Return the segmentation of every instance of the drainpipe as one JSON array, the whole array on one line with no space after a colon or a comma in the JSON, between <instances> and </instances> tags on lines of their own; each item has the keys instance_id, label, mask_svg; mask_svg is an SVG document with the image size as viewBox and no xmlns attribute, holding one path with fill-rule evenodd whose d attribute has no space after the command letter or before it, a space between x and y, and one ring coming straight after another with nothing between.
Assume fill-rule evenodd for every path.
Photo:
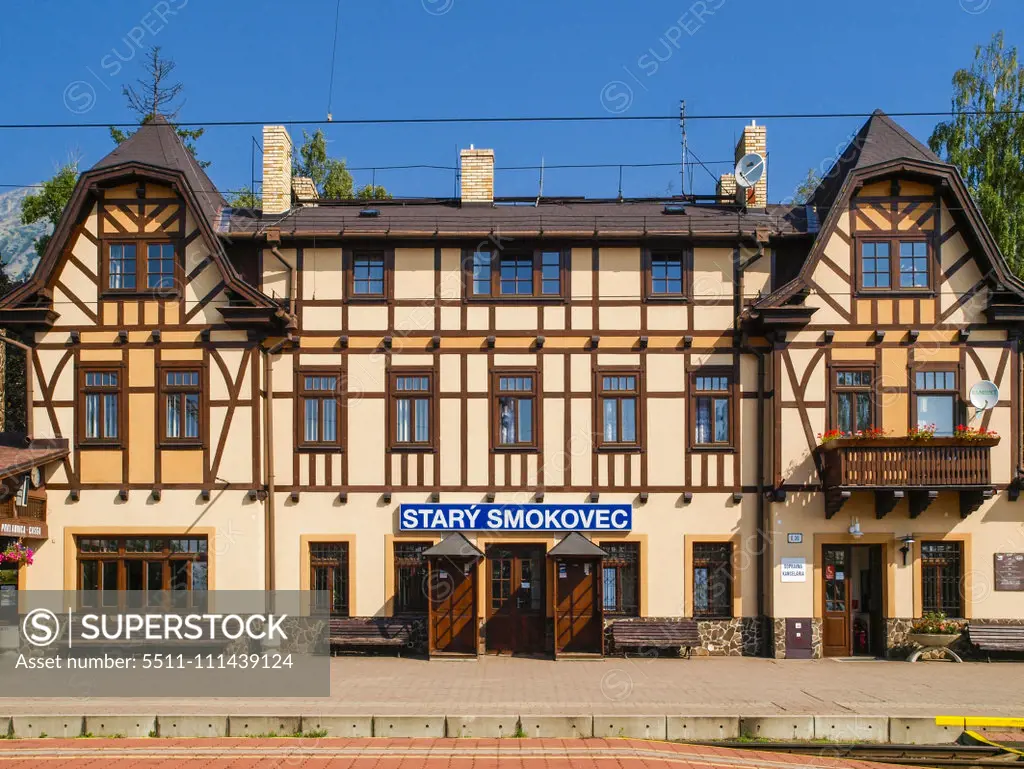
<instances>
[{"instance_id":1,"label":"drainpipe","mask_svg":"<svg viewBox=\"0 0 1024 769\"><path fill-rule=\"evenodd\" d=\"M276 580L275 566L275 477L272 400L272 366L273 356L279 353L284 346L294 341L294 336L290 334L269 349L263 348L264 365L263 370L263 388L265 396L263 401L264 421L264 448L266 483L265 524L265 590L270 591L275 589Z\"/></svg>"}]
</instances>

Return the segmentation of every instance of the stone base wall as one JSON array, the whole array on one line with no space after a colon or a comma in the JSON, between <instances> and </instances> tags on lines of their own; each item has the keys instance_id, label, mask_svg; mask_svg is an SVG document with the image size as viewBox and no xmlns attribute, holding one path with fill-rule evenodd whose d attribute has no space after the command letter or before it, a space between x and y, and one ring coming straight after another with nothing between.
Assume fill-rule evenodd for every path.
<instances>
[{"instance_id":1,"label":"stone base wall","mask_svg":"<svg viewBox=\"0 0 1024 769\"><path fill-rule=\"evenodd\" d=\"M787 618L772 618L772 647L769 651L769 655L777 659L786 659L786 632ZM822 645L822 621L818 618L810 619L812 636L811 647L811 657L817 660L823 656Z\"/></svg>"},{"instance_id":2,"label":"stone base wall","mask_svg":"<svg viewBox=\"0 0 1024 769\"><path fill-rule=\"evenodd\" d=\"M767 642L764 623L758 617L741 617L721 620L698 620L698 630L701 646L693 649L691 653L695 656L760 656ZM691 620L685 617L646 617L628 618L617 617L605 619L605 646L607 654L614 655L623 653L614 649L610 627L614 622L647 622L670 623ZM674 649L643 649L644 656L676 656L679 652Z\"/></svg>"}]
</instances>

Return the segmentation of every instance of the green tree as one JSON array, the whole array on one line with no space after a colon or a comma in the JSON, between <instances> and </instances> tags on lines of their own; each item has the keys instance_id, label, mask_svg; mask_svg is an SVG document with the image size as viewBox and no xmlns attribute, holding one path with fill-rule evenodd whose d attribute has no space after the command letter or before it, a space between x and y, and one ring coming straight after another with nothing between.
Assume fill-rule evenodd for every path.
<instances>
[{"instance_id":1,"label":"green tree","mask_svg":"<svg viewBox=\"0 0 1024 769\"><path fill-rule=\"evenodd\" d=\"M820 184L822 180L820 175L814 167L808 170L806 179L799 184L794 192L793 202L799 205L807 204L814 192Z\"/></svg>"},{"instance_id":2,"label":"green tree","mask_svg":"<svg viewBox=\"0 0 1024 769\"><path fill-rule=\"evenodd\" d=\"M77 159L72 159L59 168L55 176L43 183L40 191L26 196L23 201L21 217L21 224L28 225L43 220L48 221L55 228L65 207L70 200L79 175ZM35 241L36 252L41 256L44 252L51 236L50 234L44 234Z\"/></svg>"},{"instance_id":3,"label":"green tree","mask_svg":"<svg viewBox=\"0 0 1024 769\"><path fill-rule=\"evenodd\" d=\"M1003 31L999 31L986 46L976 45L974 60L969 68L957 70L953 76L952 119L937 125L929 140L930 148L959 169L1011 268L1019 276L1024 277L1024 69L1019 62L1016 47L1005 47Z\"/></svg>"},{"instance_id":4,"label":"green tree","mask_svg":"<svg viewBox=\"0 0 1024 769\"><path fill-rule=\"evenodd\" d=\"M177 134L192 155L196 156L197 150L195 142L204 134L205 128L186 129L173 123L179 112L181 105L175 103L184 88L180 82L167 82L176 65L174 61L160 57L160 46L152 46L149 51L149 57L145 65L145 78L137 79L138 89L133 85L127 85L122 88L122 93L126 98L129 110L138 116L140 125L148 123L157 115L163 115L173 125ZM119 145L134 134L112 126L109 130L113 140ZM201 168L209 167L210 163L196 158Z\"/></svg>"},{"instance_id":5,"label":"green tree","mask_svg":"<svg viewBox=\"0 0 1024 769\"><path fill-rule=\"evenodd\" d=\"M328 155L326 137L321 129L317 129L312 135L304 131L302 144L293 163L293 173L298 176L306 176L312 180L321 197L333 199L351 199L380 200L393 198L383 186L370 184L365 185L356 191L352 176L348 170L344 159L333 158Z\"/></svg>"},{"instance_id":6,"label":"green tree","mask_svg":"<svg viewBox=\"0 0 1024 769\"><path fill-rule=\"evenodd\" d=\"M4 349L0 351L0 375L3 379L1 388L3 405L0 417L0 431L9 432L27 432L26 409L26 357L23 351L1 341L0 343ZM19 286L20 282L14 281L2 270L0 270L0 296L5 295ZM7 335L7 330L0 329L0 334Z\"/></svg>"},{"instance_id":7,"label":"green tree","mask_svg":"<svg viewBox=\"0 0 1024 769\"><path fill-rule=\"evenodd\" d=\"M360 188L356 194L356 198L364 200L379 200L392 199L392 194L387 191L383 186L367 184Z\"/></svg>"},{"instance_id":8,"label":"green tree","mask_svg":"<svg viewBox=\"0 0 1024 769\"><path fill-rule=\"evenodd\" d=\"M233 208L239 208L260 209L262 205L260 196L248 186L244 186L238 190L229 194L228 199L229 205Z\"/></svg>"}]
</instances>

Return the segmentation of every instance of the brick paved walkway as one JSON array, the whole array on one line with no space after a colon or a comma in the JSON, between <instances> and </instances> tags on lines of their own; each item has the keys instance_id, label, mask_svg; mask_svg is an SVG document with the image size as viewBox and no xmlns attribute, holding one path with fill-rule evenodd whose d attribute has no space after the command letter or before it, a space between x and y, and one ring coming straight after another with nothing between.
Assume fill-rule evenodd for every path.
<instances>
[{"instance_id":1,"label":"brick paved walkway","mask_svg":"<svg viewBox=\"0 0 1024 769\"><path fill-rule=\"evenodd\" d=\"M815 769L883 769L886 765L856 760L825 758L631 740L451 740L233 739L211 740L49 740L14 741L0 746L0 766L57 766L70 768L92 766L117 769L165 768L183 766L207 767L324 767L354 769L645 769L789 769L808 767Z\"/></svg>"},{"instance_id":2,"label":"brick paved walkway","mask_svg":"<svg viewBox=\"0 0 1024 769\"><path fill-rule=\"evenodd\" d=\"M11 714L69 713L80 714L271 714L275 715L324 714L386 715L393 714L723 714L764 715L780 713L806 714L923 715L1022 715L1024 706L1024 662L975 663L811 660L780 661L754 658L636 659L611 658L592 661L563 661L486 657L473 661L431 661L385 657L338 657L331 659L331 697L314 699L140 698L50 699L5 696L2 709Z\"/></svg>"}]
</instances>

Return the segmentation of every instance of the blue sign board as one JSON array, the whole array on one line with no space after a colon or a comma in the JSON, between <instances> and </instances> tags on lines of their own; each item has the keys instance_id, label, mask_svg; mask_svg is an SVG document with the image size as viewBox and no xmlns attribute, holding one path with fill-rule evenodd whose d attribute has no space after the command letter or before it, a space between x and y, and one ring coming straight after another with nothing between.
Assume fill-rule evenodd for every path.
<instances>
[{"instance_id":1,"label":"blue sign board","mask_svg":"<svg viewBox=\"0 0 1024 769\"><path fill-rule=\"evenodd\" d=\"M632 527L632 504L509 504L490 503L484 504L414 504L402 503L400 507L400 530L406 531L630 531Z\"/></svg>"}]
</instances>

